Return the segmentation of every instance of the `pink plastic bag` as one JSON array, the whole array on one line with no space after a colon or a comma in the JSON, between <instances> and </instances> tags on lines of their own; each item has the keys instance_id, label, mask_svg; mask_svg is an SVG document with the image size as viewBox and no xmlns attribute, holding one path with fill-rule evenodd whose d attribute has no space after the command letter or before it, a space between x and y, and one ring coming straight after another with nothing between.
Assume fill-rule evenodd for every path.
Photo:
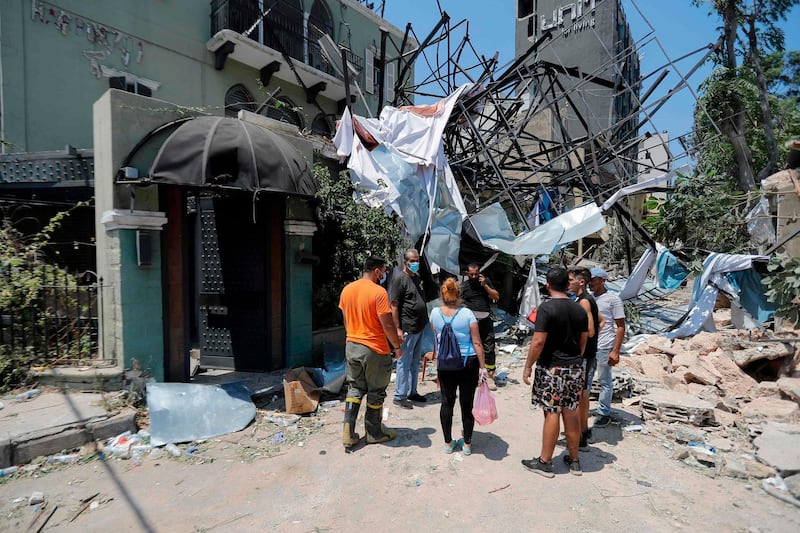
<instances>
[{"instance_id":1,"label":"pink plastic bag","mask_svg":"<svg viewBox=\"0 0 800 533\"><path fill-rule=\"evenodd\" d=\"M478 388L476 395L472 412L476 422L480 425L487 425L498 418L498 414L494 397L489 389L486 381L483 381Z\"/></svg>"}]
</instances>

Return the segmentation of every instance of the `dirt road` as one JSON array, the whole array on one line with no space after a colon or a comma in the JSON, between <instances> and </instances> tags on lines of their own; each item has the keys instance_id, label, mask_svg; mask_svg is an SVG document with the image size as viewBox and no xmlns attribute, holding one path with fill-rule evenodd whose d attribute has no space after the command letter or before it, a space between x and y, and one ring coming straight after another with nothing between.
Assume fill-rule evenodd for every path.
<instances>
[{"instance_id":1,"label":"dirt road","mask_svg":"<svg viewBox=\"0 0 800 533\"><path fill-rule=\"evenodd\" d=\"M430 398L427 405L409 410L391 409L387 425L398 431L398 439L385 445L364 446L346 455L341 445L341 404L304 419L291 428L282 428L264 419L265 411L259 411L257 421L244 431L199 443L197 453L214 460L210 463L188 458L145 459L140 467L129 460L92 461L32 473L0 482L0 531L22 531L36 514L26 500L35 491L43 492L50 510L57 506L44 531L297 531L400 530L404 527L433 532L458 530L533 531L800 531L800 510L763 493L759 482L714 477L671 458L670 442L658 435L623 432L619 426L638 420L637 407L615 411L621 421L596 431L590 451L581 453L584 475L571 476L561 461L563 442L556 448L556 478L546 479L523 469L519 460L539 454L542 414L530 408L528 387L520 382L520 368L511 368L510 382L496 393L500 419L489 426L477 427L471 456L443 454L436 384L427 381L420 390ZM96 508L88 508L71 521L83 499L95 495Z\"/></svg>"}]
</instances>

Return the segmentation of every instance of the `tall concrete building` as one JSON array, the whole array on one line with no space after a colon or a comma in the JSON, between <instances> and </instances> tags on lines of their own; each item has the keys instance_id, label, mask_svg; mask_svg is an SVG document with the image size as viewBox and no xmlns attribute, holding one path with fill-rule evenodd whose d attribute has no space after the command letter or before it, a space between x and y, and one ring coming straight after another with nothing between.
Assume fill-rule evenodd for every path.
<instances>
[{"instance_id":1,"label":"tall concrete building","mask_svg":"<svg viewBox=\"0 0 800 533\"><path fill-rule=\"evenodd\" d=\"M544 94L531 94L530 98L551 99L549 124L551 129L549 137L577 147L582 146L581 154L591 150L591 141L598 140L604 145L624 146L623 155L630 157L631 163L615 169L607 168L602 182L615 177L623 181L631 179L636 169L634 162L637 156L636 143L625 143L636 138L637 114L635 110L638 100L640 67L635 45L620 0L518 0L515 45L517 58L525 55L534 44L538 44L536 53L530 55L528 65L537 65L542 70L552 73L553 84L532 86Z\"/></svg>"}]
</instances>

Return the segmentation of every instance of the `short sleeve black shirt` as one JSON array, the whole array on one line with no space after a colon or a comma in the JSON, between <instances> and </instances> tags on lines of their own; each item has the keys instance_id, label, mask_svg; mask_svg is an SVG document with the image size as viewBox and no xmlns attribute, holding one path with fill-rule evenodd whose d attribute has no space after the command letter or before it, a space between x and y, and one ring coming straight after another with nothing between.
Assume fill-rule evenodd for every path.
<instances>
[{"instance_id":1,"label":"short sleeve black shirt","mask_svg":"<svg viewBox=\"0 0 800 533\"><path fill-rule=\"evenodd\" d=\"M584 298L589 302L592 316L595 334L593 337L588 338L584 354L584 358L591 359L595 357L597 352L599 329L599 315L597 303L592 295L584 291L581 295L577 297L577 302Z\"/></svg>"},{"instance_id":2,"label":"short sleeve black shirt","mask_svg":"<svg viewBox=\"0 0 800 533\"><path fill-rule=\"evenodd\" d=\"M390 301L398 304L400 319L400 326L403 330L413 334L421 332L428 324L428 313L420 278L419 276L411 276L399 270L392 278L389 291Z\"/></svg>"},{"instance_id":3,"label":"short sleeve black shirt","mask_svg":"<svg viewBox=\"0 0 800 533\"><path fill-rule=\"evenodd\" d=\"M555 298L544 302L538 307L534 332L547 332L545 343L536 365L544 367L577 365L582 363L582 355L580 349L580 338L582 333L588 331L588 318L585 312L578 303L566 298Z\"/></svg>"},{"instance_id":4,"label":"short sleeve black shirt","mask_svg":"<svg viewBox=\"0 0 800 533\"><path fill-rule=\"evenodd\" d=\"M473 311L491 312L491 300L485 289L478 280L470 280L468 279L461 283L461 296L464 306ZM494 288L491 282L488 278L484 278L487 287Z\"/></svg>"}]
</instances>

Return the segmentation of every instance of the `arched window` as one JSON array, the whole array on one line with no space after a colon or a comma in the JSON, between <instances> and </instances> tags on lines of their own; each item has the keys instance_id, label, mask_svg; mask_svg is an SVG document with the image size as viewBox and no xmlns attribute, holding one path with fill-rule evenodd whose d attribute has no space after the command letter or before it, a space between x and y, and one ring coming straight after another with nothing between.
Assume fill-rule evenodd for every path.
<instances>
[{"instance_id":1,"label":"arched window","mask_svg":"<svg viewBox=\"0 0 800 533\"><path fill-rule=\"evenodd\" d=\"M311 126L312 133L325 137L330 138L332 133L332 129L329 122L327 118L324 114L320 113L314 119Z\"/></svg>"},{"instance_id":2,"label":"arched window","mask_svg":"<svg viewBox=\"0 0 800 533\"><path fill-rule=\"evenodd\" d=\"M301 130L303 127L301 117L294 104L288 98L280 97L271 101L266 108L266 116L279 121L295 125Z\"/></svg>"},{"instance_id":3,"label":"arched window","mask_svg":"<svg viewBox=\"0 0 800 533\"><path fill-rule=\"evenodd\" d=\"M241 84L236 84L228 89L225 96L225 115L229 117L237 117L239 109L242 109L253 112L257 108L252 94Z\"/></svg>"},{"instance_id":4,"label":"arched window","mask_svg":"<svg viewBox=\"0 0 800 533\"><path fill-rule=\"evenodd\" d=\"M333 27L331 15L325 2L321 0L315 0L308 18L308 59L307 64L317 69L333 75L334 71L323 57L319 43L319 38L326 34L333 37Z\"/></svg>"}]
</instances>

